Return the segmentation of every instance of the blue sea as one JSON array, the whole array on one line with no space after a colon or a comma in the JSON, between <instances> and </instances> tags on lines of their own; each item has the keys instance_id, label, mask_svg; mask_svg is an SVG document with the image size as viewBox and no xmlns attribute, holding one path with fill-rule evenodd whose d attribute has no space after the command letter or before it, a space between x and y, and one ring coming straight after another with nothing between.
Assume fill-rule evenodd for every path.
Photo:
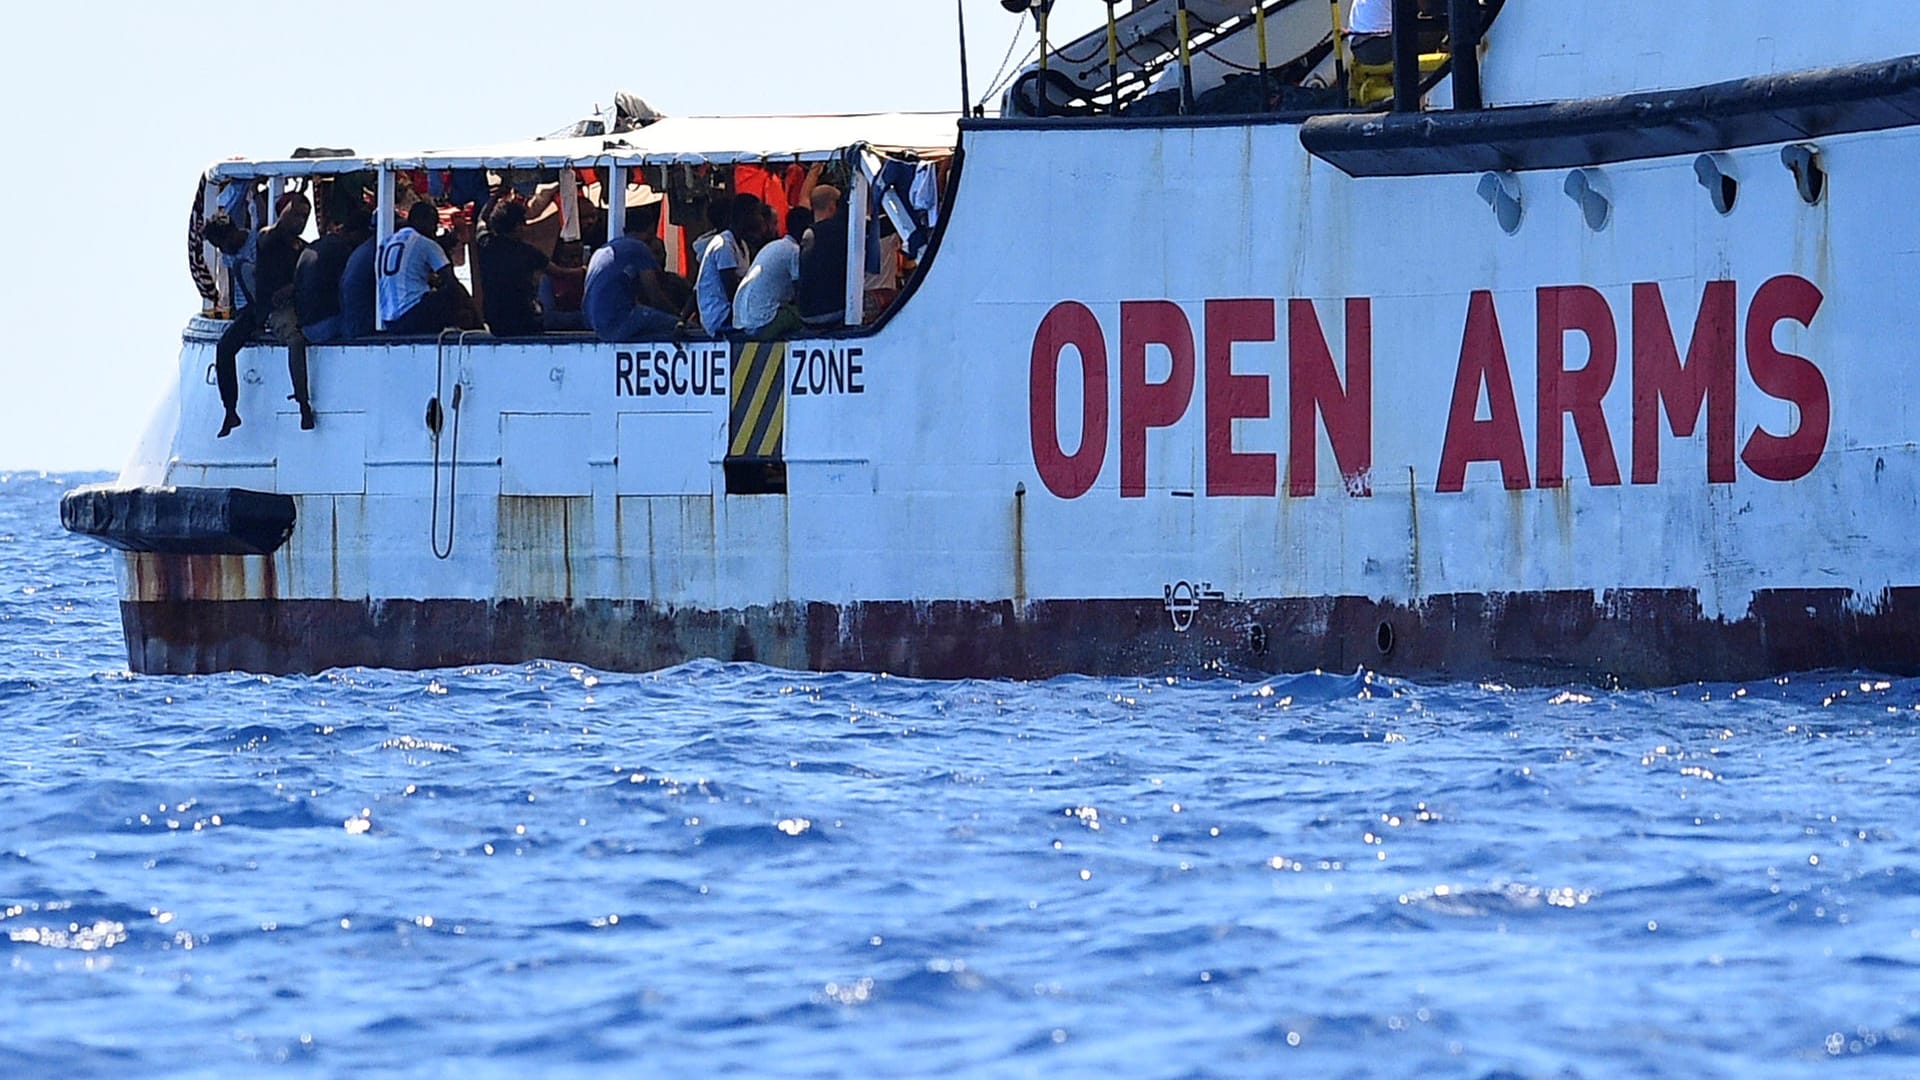
<instances>
[{"instance_id":1,"label":"blue sea","mask_svg":"<svg viewBox=\"0 0 1920 1080\"><path fill-rule=\"evenodd\" d=\"M428 672L345 670L317 677L146 678L127 674L109 553L58 531L57 498L82 478L0 473L0 1076L570 1076L1663 1077L1920 1076L1920 682L1849 672L1642 692L1401 682L1362 671L1250 679L1166 677L939 683L704 663L638 676L551 662Z\"/></svg>"}]
</instances>

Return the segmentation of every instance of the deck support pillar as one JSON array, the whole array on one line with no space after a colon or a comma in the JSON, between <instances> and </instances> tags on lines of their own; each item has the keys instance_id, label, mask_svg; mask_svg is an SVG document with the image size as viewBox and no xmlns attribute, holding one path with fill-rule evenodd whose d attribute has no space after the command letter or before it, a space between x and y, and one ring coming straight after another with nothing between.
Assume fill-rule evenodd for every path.
<instances>
[{"instance_id":1,"label":"deck support pillar","mask_svg":"<svg viewBox=\"0 0 1920 1080\"><path fill-rule=\"evenodd\" d=\"M395 231L395 181L390 164L382 163L377 170L377 201L375 229L376 243L375 255L377 264L382 250ZM375 307L375 330L380 331L387 329L377 301ZM379 268L376 264L376 293Z\"/></svg>"},{"instance_id":2,"label":"deck support pillar","mask_svg":"<svg viewBox=\"0 0 1920 1080\"><path fill-rule=\"evenodd\" d=\"M1418 112L1421 106L1421 82L1418 15L1418 0L1393 0L1392 40L1394 59L1394 87L1393 112Z\"/></svg>"},{"instance_id":3,"label":"deck support pillar","mask_svg":"<svg viewBox=\"0 0 1920 1080\"><path fill-rule=\"evenodd\" d=\"M870 224L871 187L865 170L856 159L850 171L852 178L846 211L848 215L848 242L845 322L849 328L859 328L864 322L867 235Z\"/></svg>"},{"instance_id":4,"label":"deck support pillar","mask_svg":"<svg viewBox=\"0 0 1920 1080\"><path fill-rule=\"evenodd\" d=\"M1484 107L1478 52L1483 18L1480 0L1449 0L1449 37L1451 53L1451 72L1454 109L1476 111Z\"/></svg>"},{"instance_id":5,"label":"deck support pillar","mask_svg":"<svg viewBox=\"0 0 1920 1080\"><path fill-rule=\"evenodd\" d=\"M609 243L624 235L627 186L627 168L615 162L608 167L604 190L606 207L607 238Z\"/></svg>"}]
</instances>

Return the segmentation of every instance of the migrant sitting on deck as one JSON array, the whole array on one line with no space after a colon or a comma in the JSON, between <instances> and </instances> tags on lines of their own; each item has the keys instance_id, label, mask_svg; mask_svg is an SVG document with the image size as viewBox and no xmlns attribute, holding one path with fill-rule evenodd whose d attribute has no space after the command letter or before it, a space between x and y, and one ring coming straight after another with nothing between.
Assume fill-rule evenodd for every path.
<instances>
[{"instance_id":1,"label":"migrant sitting on deck","mask_svg":"<svg viewBox=\"0 0 1920 1080\"><path fill-rule=\"evenodd\" d=\"M218 388L225 414L219 435L224 438L243 423L237 409L238 392L237 355L246 342L264 327L288 346L288 366L294 400L300 404L303 428L312 429L315 425L308 395L306 344L294 305L296 267L306 246L300 235L308 223L312 205L304 195L286 192L277 203L279 221L259 231L244 231L223 214L206 223L205 235L227 258L229 271L235 284L236 310L231 324L219 342L215 364Z\"/></svg>"},{"instance_id":2,"label":"migrant sitting on deck","mask_svg":"<svg viewBox=\"0 0 1920 1080\"><path fill-rule=\"evenodd\" d=\"M297 369L307 344L335 344L486 328L502 340L591 331L605 340L769 333L760 287L747 290L753 316L739 315L740 292L762 247L749 233L774 237L790 210L810 209L814 224L795 239L799 252L792 304L809 332L861 331L881 323L911 289L938 221L953 162L952 146L861 133L856 118L677 120L625 107L507 152L447 152L384 165L346 151L301 151L291 162L250 172L244 161L216 167L194 210L222 208L245 238L290 182L321 199L318 236L326 252L307 269L299 297L272 329ZM1253 111L1343 105L1343 41L1350 41L1356 62L1355 102L1368 105L1391 83L1393 0L1347 0L1351 33L1330 35L1325 10L1271 0L1256 5L1188 0L1176 14L1169 4L1140 4L1117 19L1103 66L1097 32L1041 63L1036 84L1022 73L1004 101L1009 114L1075 115ZM236 248L223 282L215 282L199 251L197 226L192 262L210 314L238 313L224 356L230 370L242 345L266 332L273 307L234 290L251 282L258 259ZM591 265L623 237L638 235L652 256L652 294L626 305L595 289L601 317L586 309L585 284ZM786 131L831 126L848 133L778 160L739 153L704 155L707 132L754 124L754 143L788 145ZM372 218L377 251L343 250L361 213ZM750 199L774 213L775 228L736 220ZM298 373L293 395L308 426L315 418ZM627 225L627 211L657 204L656 216ZM880 117L882 127L914 128L919 119ZM1037 16L1044 38L1048 4L1021 4ZM1441 0L1418 0L1424 25ZM632 251L616 259L635 285ZM327 300L326 280L339 281L338 303ZM783 269L794 253L783 244L774 253ZM209 221L206 238L227 235ZM1281 51L1269 69L1269 45ZM238 427L237 408L223 426Z\"/></svg>"}]
</instances>

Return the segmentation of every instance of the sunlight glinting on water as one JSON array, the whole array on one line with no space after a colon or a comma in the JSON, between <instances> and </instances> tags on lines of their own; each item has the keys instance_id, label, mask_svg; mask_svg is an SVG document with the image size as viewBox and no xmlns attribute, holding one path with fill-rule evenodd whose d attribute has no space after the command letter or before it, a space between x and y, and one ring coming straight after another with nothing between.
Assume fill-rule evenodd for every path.
<instances>
[{"instance_id":1,"label":"sunlight glinting on water","mask_svg":"<svg viewBox=\"0 0 1920 1080\"><path fill-rule=\"evenodd\" d=\"M1792 1075L1852 1060L1868 1075L1898 1075L1920 1050L1920 851L1908 834L1920 683L1853 672L1651 692L1401 682L1367 673L1313 673L1248 682L1180 677L936 683L706 663L634 676L554 662L431 672L341 671L310 678L127 676L109 552L60 534L53 508L66 479L0 475L0 876L0 934L13 1004L0 1039L0 1074L149 1074L311 1061L329 1074L619 1072L636 1062L737 1073L1039 1075L1178 1073L1144 1064L1189 1063L1195 1075ZM115 1000L164 993L167 1009L116 1008Z\"/></svg>"}]
</instances>

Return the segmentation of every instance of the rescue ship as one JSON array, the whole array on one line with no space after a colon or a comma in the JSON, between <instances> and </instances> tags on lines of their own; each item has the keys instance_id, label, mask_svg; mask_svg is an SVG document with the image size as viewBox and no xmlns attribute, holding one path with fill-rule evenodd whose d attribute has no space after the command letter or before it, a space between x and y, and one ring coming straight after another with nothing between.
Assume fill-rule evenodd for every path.
<instances>
[{"instance_id":1,"label":"rescue ship","mask_svg":"<svg viewBox=\"0 0 1920 1080\"><path fill-rule=\"evenodd\" d=\"M1453 0L1445 12L1397 0L1392 65L1356 65L1326 0L1136 2L1084 40L1048 43L987 115L597 120L559 137L482 148L221 162L204 177L203 201L257 199L332 177L367 176L386 236L399 191L475 173L559 182L565 214L600 205L614 235L633 192L738 183L734 169L824 166L848 185L847 327L774 341L382 336L311 349L314 431L286 400L285 349L266 339L239 356L242 426L225 439L211 369L225 295L187 322L176 381L116 482L68 495L63 524L116 549L130 667L145 673L435 667L559 658L619 671L651 669L699 657L938 678L1365 668L1405 676L1664 685L1830 667L1920 669L1920 412L1904 389L1920 300L1920 224L1906 183L1920 154L1920 25L1905 0L1743 5L1732 19L1723 0ZM869 237L890 227L919 259L897 295L870 319ZM930 166L941 181L935 208L902 197L888 166ZM670 197L662 237L677 264L696 225Z\"/></svg>"}]
</instances>

